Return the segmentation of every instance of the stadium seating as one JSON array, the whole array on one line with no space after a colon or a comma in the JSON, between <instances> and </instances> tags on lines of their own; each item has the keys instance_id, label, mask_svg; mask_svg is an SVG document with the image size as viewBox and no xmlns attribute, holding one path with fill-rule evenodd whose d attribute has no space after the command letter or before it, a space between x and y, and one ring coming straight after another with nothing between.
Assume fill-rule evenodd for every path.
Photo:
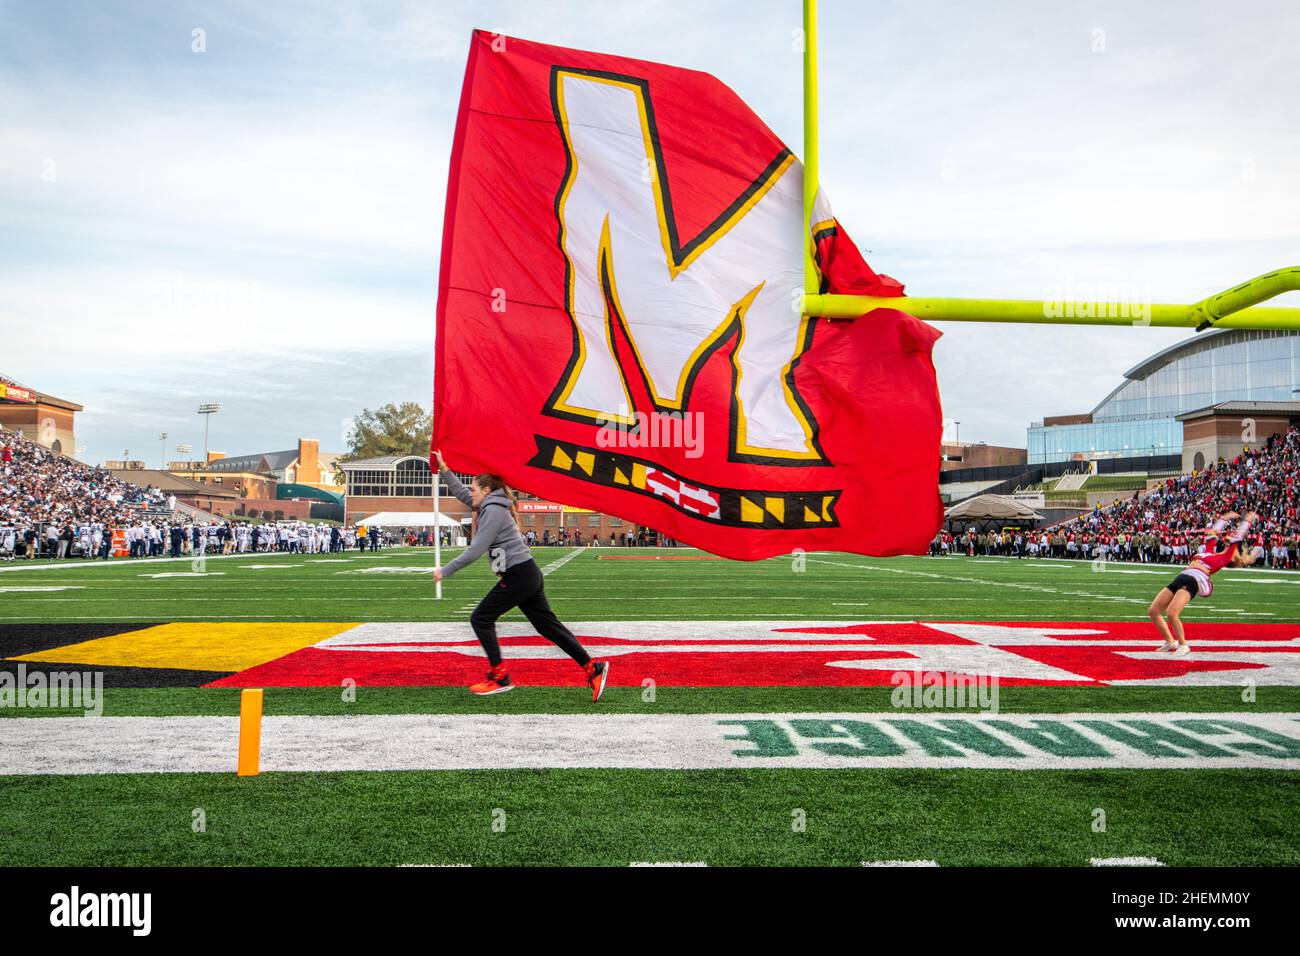
<instances>
[{"instance_id":1,"label":"stadium seating","mask_svg":"<svg viewBox=\"0 0 1300 956\"><path fill-rule=\"evenodd\" d=\"M1222 460L1202 471L1169 478L1152 490L1137 493L1050 527L1037 529L968 530L958 535L942 532L931 543L930 554L1130 560L1145 563L1185 563L1201 543L1204 531L1220 514L1258 512L1260 519L1246 544L1265 549L1259 563L1270 568L1289 569L1300 568L1300 494L1296 477L1300 470L1300 429L1291 429L1287 434L1271 436L1261 449L1247 449L1230 461Z\"/></svg>"},{"instance_id":2,"label":"stadium seating","mask_svg":"<svg viewBox=\"0 0 1300 956\"><path fill-rule=\"evenodd\" d=\"M95 524L108 528L125 525L147 508L165 508L165 496L157 489L145 489L116 478L106 469L88 465L49 450L15 432L0 430L0 540L7 529L14 529L20 542L28 531L36 531L39 541L44 542L46 529L53 526L63 529Z\"/></svg>"},{"instance_id":3,"label":"stadium seating","mask_svg":"<svg viewBox=\"0 0 1300 956\"><path fill-rule=\"evenodd\" d=\"M1093 557L1102 544L1111 555L1141 560L1168 560L1173 556L1161 551L1181 538L1196 546L1204 529L1222 513L1255 511L1261 516L1247 543L1265 548L1264 562L1269 566L1296 567L1300 535L1300 519L1296 518L1300 495L1296 480L1300 470L1300 429L1292 429L1284 435L1271 436L1262 449L1244 451L1229 462L1222 460L1201 472L1170 478L1146 495L1137 495L1058 525L1056 530L1067 536L1073 534L1081 541L1080 557Z\"/></svg>"}]
</instances>

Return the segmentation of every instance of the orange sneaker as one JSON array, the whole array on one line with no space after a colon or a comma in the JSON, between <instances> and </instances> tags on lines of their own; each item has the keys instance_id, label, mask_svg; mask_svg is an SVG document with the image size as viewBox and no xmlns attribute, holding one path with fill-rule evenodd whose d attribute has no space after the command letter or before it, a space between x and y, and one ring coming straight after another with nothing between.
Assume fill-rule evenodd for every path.
<instances>
[{"instance_id":1,"label":"orange sneaker","mask_svg":"<svg viewBox=\"0 0 1300 956\"><path fill-rule=\"evenodd\" d=\"M607 682L609 671L609 663L605 661L590 661L584 668L587 675L587 681L592 688L593 702L598 702L603 694Z\"/></svg>"},{"instance_id":2,"label":"orange sneaker","mask_svg":"<svg viewBox=\"0 0 1300 956\"><path fill-rule=\"evenodd\" d=\"M486 680L470 685L469 689L474 695L485 696L506 692L512 690L514 686L503 667L498 666L490 669Z\"/></svg>"}]
</instances>

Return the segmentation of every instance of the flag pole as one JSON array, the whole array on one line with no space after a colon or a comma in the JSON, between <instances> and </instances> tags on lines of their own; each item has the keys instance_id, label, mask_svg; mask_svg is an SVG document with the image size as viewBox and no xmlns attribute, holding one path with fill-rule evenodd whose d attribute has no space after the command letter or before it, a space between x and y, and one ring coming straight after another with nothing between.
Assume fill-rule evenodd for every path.
<instances>
[{"instance_id":1,"label":"flag pole","mask_svg":"<svg viewBox=\"0 0 1300 956\"><path fill-rule=\"evenodd\" d=\"M434 425L437 401L436 374L436 363L435 361L434 386L430 409L431 440L430 455L430 462L433 473L434 494L435 540L434 546L435 562L435 567L441 568L441 525L442 518L440 500L441 476L433 445L436 432ZM435 584L435 600L442 600L442 583L439 579Z\"/></svg>"},{"instance_id":2,"label":"flag pole","mask_svg":"<svg viewBox=\"0 0 1300 956\"><path fill-rule=\"evenodd\" d=\"M441 568L440 546L441 538L441 526L440 489L441 482L440 469L435 469L434 478L434 505L435 527L435 566ZM435 581L435 598L439 600L442 598L442 581Z\"/></svg>"},{"instance_id":3,"label":"flag pole","mask_svg":"<svg viewBox=\"0 0 1300 956\"><path fill-rule=\"evenodd\" d=\"M817 19L817 0L803 0L803 179L804 315L846 319L859 317L879 308L897 308L926 321L944 321L1113 326L1211 328L1300 330L1300 308L1254 308L1260 303L1288 291L1300 291L1300 266L1277 269L1191 305L1111 302L914 297L878 297L820 293L820 278L814 258L813 209L819 183Z\"/></svg>"},{"instance_id":4,"label":"flag pole","mask_svg":"<svg viewBox=\"0 0 1300 956\"><path fill-rule=\"evenodd\" d=\"M814 205L819 183L817 47L817 15L816 0L803 0L803 70L804 124L803 137L804 157L803 180L803 226L805 314L810 314L806 298L814 296L820 291L820 280L813 256L812 221Z\"/></svg>"}]
</instances>

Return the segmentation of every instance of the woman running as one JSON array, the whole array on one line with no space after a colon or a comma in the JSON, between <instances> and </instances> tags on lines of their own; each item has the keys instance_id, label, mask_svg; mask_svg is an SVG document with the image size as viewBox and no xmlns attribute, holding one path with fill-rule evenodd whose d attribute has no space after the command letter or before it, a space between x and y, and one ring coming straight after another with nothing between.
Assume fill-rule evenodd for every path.
<instances>
[{"instance_id":1,"label":"woman running","mask_svg":"<svg viewBox=\"0 0 1300 956\"><path fill-rule=\"evenodd\" d=\"M472 540L468 548L447 565L432 572L435 581L443 581L487 552L493 570L500 580L481 601L470 617L471 626L489 658L490 669L486 680L469 686L475 695L491 695L512 690L514 686L504 668L495 626L499 617L516 606L541 635L559 647L582 667L595 701L599 701L607 684L609 662L593 661L571 631L558 620L545 596L543 577L518 527L513 496L497 475L479 474L467 489L446 466L440 452L435 452L441 476L457 499L473 509Z\"/></svg>"},{"instance_id":2,"label":"woman running","mask_svg":"<svg viewBox=\"0 0 1300 956\"><path fill-rule=\"evenodd\" d=\"M1217 550L1218 538L1230 521L1239 517L1234 511L1221 516L1206 532L1204 544L1188 566L1165 588L1158 593L1149 608L1149 616L1164 639L1162 650L1181 656L1190 652L1180 618L1181 612L1195 596L1209 597L1213 590L1211 576L1226 566L1244 567L1255 563L1259 555L1258 550L1242 551L1241 544L1258 515L1251 511L1238 526L1225 549Z\"/></svg>"}]
</instances>

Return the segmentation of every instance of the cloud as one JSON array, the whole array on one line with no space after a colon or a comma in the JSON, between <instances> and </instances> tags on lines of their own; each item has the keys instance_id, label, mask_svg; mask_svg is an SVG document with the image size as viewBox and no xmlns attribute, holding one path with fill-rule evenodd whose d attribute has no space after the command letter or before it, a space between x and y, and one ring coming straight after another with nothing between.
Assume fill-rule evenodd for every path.
<instances>
[{"instance_id":1,"label":"cloud","mask_svg":"<svg viewBox=\"0 0 1300 956\"><path fill-rule=\"evenodd\" d=\"M227 0L218 4L0 5L0 371L88 405L79 430L94 459L149 445L158 431L191 433L197 400L227 400L219 420L233 452L283 446L300 432L331 430L365 404L428 399L433 312L448 154L470 29L477 26L531 39L706 69L733 87L797 152L801 152L799 9L787 0L708 4L595 2L444 4ZM1300 127L1286 122L1300 78L1300 22L1282 0L1239 0L1228 16L1216 0L1167 6L1098 1L917 4L896 0L867 7L840 4L822 10L822 180L840 219L876 267L905 281L913 294L1035 298L1094 288L1154 301L1190 302L1296 258L1300 197L1293 182ZM1191 332L948 325L936 353L946 417L963 421L962 437L1022 445L1029 420L1093 407L1135 362ZM194 28L206 30L207 53L191 52Z\"/></svg>"}]
</instances>

